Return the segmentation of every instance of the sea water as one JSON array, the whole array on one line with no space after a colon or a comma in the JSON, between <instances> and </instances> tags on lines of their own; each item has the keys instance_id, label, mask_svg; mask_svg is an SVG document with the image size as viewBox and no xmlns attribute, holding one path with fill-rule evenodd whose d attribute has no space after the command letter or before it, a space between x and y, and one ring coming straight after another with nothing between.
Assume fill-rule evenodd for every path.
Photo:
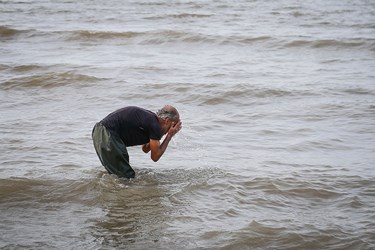
<instances>
[{"instance_id":1,"label":"sea water","mask_svg":"<svg viewBox=\"0 0 375 250\"><path fill-rule=\"evenodd\" d=\"M164 1L158 0L126 1L114 0L52 1L48 0L20 1L0 1L0 248L5 249L375 249L375 84L375 3L371 1L295 1L223 1ZM93 125L111 112L124 106L134 105L155 111L167 104L174 105L180 113L184 128L173 139L161 160L155 163L137 147L128 148L131 163L137 173L134 180L123 180L107 174L101 165L92 145L91 132Z\"/></svg>"}]
</instances>

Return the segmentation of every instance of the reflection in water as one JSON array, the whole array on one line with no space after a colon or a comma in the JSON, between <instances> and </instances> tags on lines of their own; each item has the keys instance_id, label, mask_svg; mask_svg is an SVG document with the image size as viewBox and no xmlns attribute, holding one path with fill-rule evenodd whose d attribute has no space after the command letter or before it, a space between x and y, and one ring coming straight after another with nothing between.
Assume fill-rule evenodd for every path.
<instances>
[{"instance_id":1,"label":"reflection in water","mask_svg":"<svg viewBox=\"0 0 375 250\"><path fill-rule=\"evenodd\" d=\"M95 219L92 234L97 244L106 247L125 248L130 246L137 249L176 249L182 246L186 249L196 249L199 245L195 238L197 234L206 227L207 221L195 218L198 212L193 199L204 199L208 205L212 201L210 197L198 193L194 195L196 188L207 186L211 178L217 181L222 178L224 173L217 169L197 169L190 171L173 169L156 172L149 170L138 170L135 179L131 180L120 179L112 175L105 174L99 178L99 195L97 199L105 213L103 217ZM190 227L185 225L190 223Z\"/></svg>"},{"instance_id":2,"label":"reflection in water","mask_svg":"<svg viewBox=\"0 0 375 250\"><path fill-rule=\"evenodd\" d=\"M96 221L94 236L104 246L120 248L135 243L137 247L149 247L154 245L158 247L161 239L165 236L168 220L168 214L172 212L173 207L164 202L170 191L166 186L161 186L157 176L152 172L140 172L134 180L127 180L119 179L112 175L104 174L101 180L100 201L106 213L104 217Z\"/></svg>"}]
</instances>

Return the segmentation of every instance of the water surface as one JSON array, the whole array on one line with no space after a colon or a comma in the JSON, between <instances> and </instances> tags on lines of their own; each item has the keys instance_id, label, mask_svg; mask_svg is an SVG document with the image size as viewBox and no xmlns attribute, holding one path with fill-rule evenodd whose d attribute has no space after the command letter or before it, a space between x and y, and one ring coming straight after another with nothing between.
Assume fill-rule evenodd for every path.
<instances>
[{"instance_id":1,"label":"water surface","mask_svg":"<svg viewBox=\"0 0 375 250\"><path fill-rule=\"evenodd\" d=\"M0 1L0 188L0 247L6 249L272 249L375 249L375 181L374 176L375 80L375 4L370 1L234 1L83 1ZM156 164L137 147L129 148L130 160L138 175L133 181L122 180L107 174L97 158L91 142L91 129L95 123L114 110L129 105L137 105L155 111L167 103L178 107L183 123L183 129L171 142L164 157Z\"/></svg>"}]
</instances>

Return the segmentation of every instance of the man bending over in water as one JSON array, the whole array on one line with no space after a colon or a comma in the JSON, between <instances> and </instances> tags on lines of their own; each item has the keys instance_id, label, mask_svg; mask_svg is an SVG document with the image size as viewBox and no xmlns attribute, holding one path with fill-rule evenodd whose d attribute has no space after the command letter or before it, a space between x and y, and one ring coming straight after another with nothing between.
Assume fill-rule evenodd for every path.
<instances>
[{"instance_id":1,"label":"man bending over in water","mask_svg":"<svg viewBox=\"0 0 375 250\"><path fill-rule=\"evenodd\" d=\"M159 160L166 150L171 139L182 127L178 111L174 107L167 105L155 113L142 108L133 106L125 107L111 113L95 125L92 132L92 137L95 149L102 164L110 174L115 174L120 177L130 178L134 178L135 173L129 163L129 156L126 147L138 145L142 145L142 150L146 153L151 152L151 159L155 162ZM165 134L166 136L162 142L159 141Z\"/></svg>"}]
</instances>

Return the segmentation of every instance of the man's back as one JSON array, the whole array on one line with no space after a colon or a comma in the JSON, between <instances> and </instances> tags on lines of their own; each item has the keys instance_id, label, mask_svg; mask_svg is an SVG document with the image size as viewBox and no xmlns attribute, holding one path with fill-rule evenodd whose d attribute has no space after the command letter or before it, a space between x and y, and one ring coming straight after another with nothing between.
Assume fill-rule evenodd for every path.
<instances>
[{"instance_id":1,"label":"man's back","mask_svg":"<svg viewBox=\"0 0 375 250\"><path fill-rule=\"evenodd\" d=\"M157 115L148 110L141 108L133 106L129 106L115 111L104 118L101 122L107 129L114 132L118 134L125 144L126 146L130 146L141 145L149 142L150 139L156 140L160 140L162 136L162 130L158 121Z\"/></svg>"}]
</instances>

